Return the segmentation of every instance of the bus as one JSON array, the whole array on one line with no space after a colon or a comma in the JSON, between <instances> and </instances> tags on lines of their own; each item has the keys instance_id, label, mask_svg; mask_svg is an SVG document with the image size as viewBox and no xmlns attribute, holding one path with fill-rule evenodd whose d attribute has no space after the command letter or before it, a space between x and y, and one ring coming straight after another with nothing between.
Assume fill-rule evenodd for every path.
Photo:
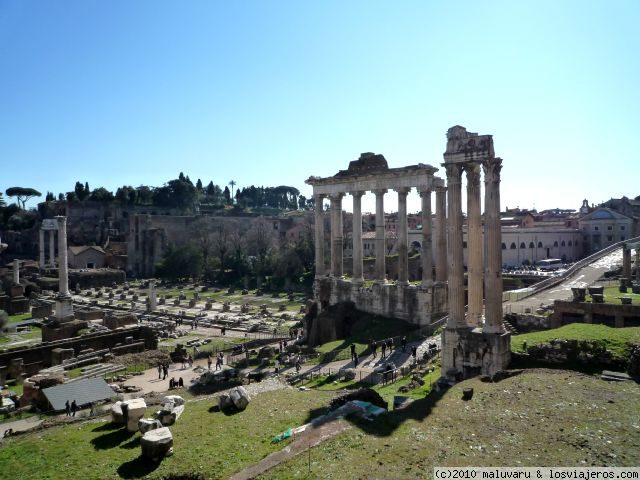
<instances>
[{"instance_id":1,"label":"bus","mask_svg":"<svg viewBox=\"0 0 640 480\"><path fill-rule=\"evenodd\" d=\"M544 271L552 271L560 269L563 265L563 261L560 259L545 259L537 262L537 266L539 270Z\"/></svg>"}]
</instances>

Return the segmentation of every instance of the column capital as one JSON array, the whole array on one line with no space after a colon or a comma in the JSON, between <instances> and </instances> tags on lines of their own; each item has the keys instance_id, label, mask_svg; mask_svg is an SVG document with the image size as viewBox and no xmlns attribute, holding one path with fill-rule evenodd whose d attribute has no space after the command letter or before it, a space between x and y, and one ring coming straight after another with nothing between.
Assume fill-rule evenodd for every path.
<instances>
[{"instance_id":1,"label":"column capital","mask_svg":"<svg viewBox=\"0 0 640 480\"><path fill-rule=\"evenodd\" d=\"M485 176L485 183L494 182L500 182L500 173L502 166L502 158L491 158L486 160L482 164Z\"/></svg>"},{"instance_id":2,"label":"column capital","mask_svg":"<svg viewBox=\"0 0 640 480\"><path fill-rule=\"evenodd\" d=\"M357 197L360 198L366 193L366 191L356 190L358 191L352 191L348 194L355 198Z\"/></svg>"},{"instance_id":3,"label":"column capital","mask_svg":"<svg viewBox=\"0 0 640 480\"><path fill-rule=\"evenodd\" d=\"M420 187L417 187L417 191L420 196L421 197L430 196L433 190L432 187L424 186Z\"/></svg>"},{"instance_id":4,"label":"column capital","mask_svg":"<svg viewBox=\"0 0 640 480\"><path fill-rule=\"evenodd\" d=\"M461 182L462 168L462 164L456 163L444 163L443 166L445 167L447 176L447 185L456 184L460 184Z\"/></svg>"},{"instance_id":5,"label":"column capital","mask_svg":"<svg viewBox=\"0 0 640 480\"><path fill-rule=\"evenodd\" d=\"M380 196L385 194L389 191L386 189L375 189L370 191L372 191L376 196Z\"/></svg>"},{"instance_id":6,"label":"column capital","mask_svg":"<svg viewBox=\"0 0 640 480\"><path fill-rule=\"evenodd\" d=\"M447 189L447 187L445 186L434 186L433 189L436 193L446 193Z\"/></svg>"},{"instance_id":7,"label":"column capital","mask_svg":"<svg viewBox=\"0 0 640 480\"><path fill-rule=\"evenodd\" d=\"M464 170L466 174L468 183L479 184L480 180L480 164L477 162L469 162L464 165Z\"/></svg>"},{"instance_id":8,"label":"column capital","mask_svg":"<svg viewBox=\"0 0 640 480\"><path fill-rule=\"evenodd\" d=\"M405 196L411 191L411 187L400 187L392 189L400 195L405 195Z\"/></svg>"},{"instance_id":9,"label":"column capital","mask_svg":"<svg viewBox=\"0 0 640 480\"><path fill-rule=\"evenodd\" d=\"M341 192L337 193L329 194L328 197L331 201L341 201L345 194Z\"/></svg>"}]
</instances>

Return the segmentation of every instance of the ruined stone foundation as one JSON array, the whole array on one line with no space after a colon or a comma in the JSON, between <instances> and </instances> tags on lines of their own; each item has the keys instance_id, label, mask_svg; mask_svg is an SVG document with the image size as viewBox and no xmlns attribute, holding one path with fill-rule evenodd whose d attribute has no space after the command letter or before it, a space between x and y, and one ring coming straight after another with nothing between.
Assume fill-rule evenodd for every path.
<instances>
[{"instance_id":1,"label":"ruined stone foundation","mask_svg":"<svg viewBox=\"0 0 640 480\"><path fill-rule=\"evenodd\" d=\"M453 382L478 375L492 376L508 367L511 358L510 339L510 333L506 332L492 333L484 332L479 328L458 329L444 328L442 335L442 372L444 377Z\"/></svg>"}]
</instances>

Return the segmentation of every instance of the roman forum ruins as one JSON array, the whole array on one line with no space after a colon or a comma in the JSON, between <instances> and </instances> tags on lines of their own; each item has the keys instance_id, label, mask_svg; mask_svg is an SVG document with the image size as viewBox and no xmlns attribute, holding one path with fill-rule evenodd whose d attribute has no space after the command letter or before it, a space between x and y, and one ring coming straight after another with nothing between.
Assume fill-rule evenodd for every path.
<instances>
[{"instance_id":1,"label":"roman forum ruins","mask_svg":"<svg viewBox=\"0 0 640 480\"><path fill-rule=\"evenodd\" d=\"M433 174L438 170L430 165L421 164L399 168L389 168L384 156L364 152L359 159L351 162L347 170L342 170L330 178L310 177L305 183L312 185L315 203L315 234L316 280L314 284L314 294L320 310L340 302L352 301L359 310L405 320L418 325L429 325L434 314L446 312L446 275L444 262L436 262L436 282L432 274L431 193L436 192L436 233L436 259L445 258L446 233L443 228L445 216L444 208L445 200L444 182ZM422 224L428 228L423 228L422 254L422 277L420 286L409 285L408 253L407 196L412 188L416 188L422 198ZM399 209L398 254L398 281L389 284L386 273L385 250L384 196L390 190L397 192ZM364 288L361 198L368 191L376 195L375 240L375 281L371 288ZM353 275L351 281L343 279L343 245L342 200L345 194L351 194L353 201ZM326 270L324 246L324 211L322 207L324 198L330 199L330 217L331 243L330 267Z\"/></svg>"},{"instance_id":2,"label":"roman forum ruins","mask_svg":"<svg viewBox=\"0 0 640 480\"><path fill-rule=\"evenodd\" d=\"M399 168L390 168L382 155L366 153L332 177L310 177L305 183L312 185L315 202L315 242L316 276L314 294L320 310L340 302L351 301L360 310L407 321L422 326L431 324L434 319L449 313L443 333L443 375L451 379L483 374L491 375L507 366L510 359L510 335L504 330L502 322L502 263L499 189L501 160L495 157L492 136L467 132L464 127L456 126L449 129L447 147L444 157L447 180L446 189L442 179L434 176L437 169L429 165L421 164ZM420 193L422 205L421 285L411 285L408 278L407 195L414 188ZM369 191L376 195L375 279L371 288L364 288L363 267L361 197ZM391 189L398 194L398 280L392 284L386 279L385 257L384 196ZM350 281L343 278L343 245L342 200L346 193L353 198L353 275ZM467 177L468 250L468 311L465 312L461 183L463 171ZM330 202L330 266L326 269L324 246L324 216L323 201L327 197ZM431 195L434 190L436 194L435 251L435 282L433 278L431 216ZM481 216L480 183L481 169L485 177L484 245Z\"/></svg>"}]
</instances>

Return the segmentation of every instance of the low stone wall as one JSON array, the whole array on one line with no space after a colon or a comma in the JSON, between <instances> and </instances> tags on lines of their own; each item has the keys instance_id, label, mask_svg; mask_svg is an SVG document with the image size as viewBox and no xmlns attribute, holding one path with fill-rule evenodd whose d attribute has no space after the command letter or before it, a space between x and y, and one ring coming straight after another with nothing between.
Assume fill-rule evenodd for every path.
<instances>
[{"instance_id":1,"label":"low stone wall","mask_svg":"<svg viewBox=\"0 0 640 480\"><path fill-rule=\"evenodd\" d=\"M103 319L106 313L102 309L96 308L82 308L75 310L74 314L76 319L88 321L93 320Z\"/></svg>"},{"instance_id":2,"label":"low stone wall","mask_svg":"<svg viewBox=\"0 0 640 480\"><path fill-rule=\"evenodd\" d=\"M48 317L52 315L54 307L54 302L50 301L41 301L40 305L32 307L31 313L33 318L40 318L40 319Z\"/></svg>"},{"instance_id":3,"label":"low stone wall","mask_svg":"<svg viewBox=\"0 0 640 480\"><path fill-rule=\"evenodd\" d=\"M136 315L129 313L116 314L110 312L104 317L103 321L103 325L111 330L113 330L127 326L132 325L136 325L138 322Z\"/></svg>"},{"instance_id":4,"label":"low stone wall","mask_svg":"<svg viewBox=\"0 0 640 480\"><path fill-rule=\"evenodd\" d=\"M157 349L158 340L155 332L147 326L141 326L105 333L101 332L53 342L43 343L27 348L16 348L0 353L0 366L10 366L13 359L22 359L23 365L41 363L42 368L52 367L52 351L58 348L74 350L74 356L79 356L80 352L90 348L96 350L109 349L118 345L129 345L139 342L143 342L145 350ZM7 372L8 378L13 378L9 372Z\"/></svg>"},{"instance_id":5,"label":"low stone wall","mask_svg":"<svg viewBox=\"0 0 640 480\"><path fill-rule=\"evenodd\" d=\"M89 269L88 271L71 270L69 273L69 283L70 287L75 288L76 284L80 284L80 288L85 289L97 287L105 287L110 286L114 283L119 284L125 283L126 279L126 275L124 271L120 270L107 269L93 270Z\"/></svg>"},{"instance_id":6,"label":"low stone wall","mask_svg":"<svg viewBox=\"0 0 640 480\"><path fill-rule=\"evenodd\" d=\"M598 303L563 301L554 301L554 313L551 318L550 328L556 328L569 323L603 324L609 326L619 328L640 326L640 305L621 305Z\"/></svg>"},{"instance_id":7,"label":"low stone wall","mask_svg":"<svg viewBox=\"0 0 640 480\"><path fill-rule=\"evenodd\" d=\"M509 322L519 333L524 333L536 331L546 330L551 328L550 316L542 315L509 313L504 316L505 320Z\"/></svg>"},{"instance_id":8,"label":"low stone wall","mask_svg":"<svg viewBox=\"0 0 640 480\"><path fill-rule=\"evenodd\" d=\"M438 318L447 311L447 286L443 283L436 283L427 289L417 286L402 286L395 284L375 284L369 288L354 285L349 281L339 279L332 277L325 277L316 280L314 284L314 297L319 303L321 309L327 306L347 302L352 302L358 310L387 317L401 319L419 326L425 326L431 324L433 319Z\"/></svg>"},{"instance_id":9,"label":"low stone wall","mask_svg":"<svg viewBox=\"0 0 640 480\"><path fill-rule=\"evenodd\" d=\"M542 363L554 366L565 366L570 367L580 364L587 368L604 369L608 369L618 371L623 371L628 370L632 362L624 359L616 358L608 351L603 343L599 341L583 341L573 340L557 339L549 342L537 345L528 346L526 350L526 354L519 357L530 358Z\"/></svg>"},{"instance_id":10,"label":"low stone wall","mask_svg":"<svg viewBox=\"0 0 640 480\"><path fill-rule=\"evenodd\" d=\"M43 324L41 329L43 342L53 342L69 338L75 337L79 331L88 327L88 323L86 321L78 320L67 321L54 326L46 324Z\"/></svg>"}]
</instances>

